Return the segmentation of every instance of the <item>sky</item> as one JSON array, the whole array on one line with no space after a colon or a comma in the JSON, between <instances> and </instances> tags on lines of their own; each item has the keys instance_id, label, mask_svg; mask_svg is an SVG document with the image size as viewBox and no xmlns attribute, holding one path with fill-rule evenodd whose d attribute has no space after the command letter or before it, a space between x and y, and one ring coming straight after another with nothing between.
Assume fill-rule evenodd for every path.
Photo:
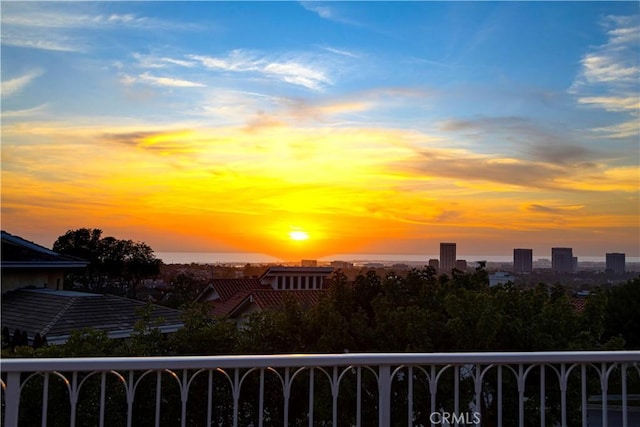
<instances>
[{"instance_id":1,"label":"sky","mask_svg":"<svg viewBox=\"0 0 640 427\"><path fill-rule=\"evenodd\" d=\"M459 254L509 255L514 248L533 248L534 256L551 254L551 247L572 247L576 256L601 256L610 251L640 257L640 2L1 2L2 229L48 247L70 228L102 228L104 235L144 242L159 252L204 251L264 253L288 261L344 253L437 254L440 242L457 242Z\"/></svg>"}]
</instances>

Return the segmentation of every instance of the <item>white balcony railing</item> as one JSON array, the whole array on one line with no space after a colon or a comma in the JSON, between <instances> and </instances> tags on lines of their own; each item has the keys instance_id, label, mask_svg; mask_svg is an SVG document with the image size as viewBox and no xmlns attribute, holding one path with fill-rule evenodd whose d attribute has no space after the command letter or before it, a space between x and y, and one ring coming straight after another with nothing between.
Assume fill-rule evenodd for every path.
<instances>
[{"instance_id":1,"label":"white balcony railing","mask_svg":"<svg viewBox=\"0 0 640 427\"><path fill-rule=\"evenodd\" d=\"M191 425L256 426L379 425L447 425L520 426L539 425L626 426L639 425L640 351L627 352L444 353L412 354L259 355L194 357L86 358L47 359L5 359L1 361L3 425L7 427L39 425L127 425Z\"/></svg>"}]
</instances>

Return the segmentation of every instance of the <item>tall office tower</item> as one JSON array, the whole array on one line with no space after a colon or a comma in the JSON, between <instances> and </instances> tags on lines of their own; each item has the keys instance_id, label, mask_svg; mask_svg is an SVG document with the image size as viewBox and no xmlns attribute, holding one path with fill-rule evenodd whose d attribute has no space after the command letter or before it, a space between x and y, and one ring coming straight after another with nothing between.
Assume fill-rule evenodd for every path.
<instances>
[{"instance_id":1,"label":"tall office tower","mask_svg":"<svg viewBox=\"0 0 640 427\"><path fill-rule=\"evenodd\" d=\"M440 258L439 262L440 268L440 272L443 273L449 274L455 266L456 260L456 243L440 243Z\"/></svg>"},{"instance_id":2,"label":"tall office tower","mask_svg":"<svg viewBox=\"0 0 640 427\"><path fill-rule=\"evenodd\" d=\"M533 253L532 249L520 249L518 248L513 250L513 269L514 273L531 273L533 269L532 266L532 255Z\"/></svg>"},{"instance_id":3,"label":"tall office tower","mask_svg":"<svg viewBox=\"0 0 640 427\"><path fill-rule=\"evenodd\" d=\"M626 270L625 266L626 262L626 258L625 253L606 253L606 269L614 274L624 274Z\"/></svg>"},{"instance_id":4,"label":"tall office tower","mask_svg":"<svg viewBox=\"0 0 640 427\"><path fill-rule=\"evenodd\" d=\"M572 248L552 248L552 269L557 273L574 273L574 261L573 257Z\"/></svg>"}]
</instances>

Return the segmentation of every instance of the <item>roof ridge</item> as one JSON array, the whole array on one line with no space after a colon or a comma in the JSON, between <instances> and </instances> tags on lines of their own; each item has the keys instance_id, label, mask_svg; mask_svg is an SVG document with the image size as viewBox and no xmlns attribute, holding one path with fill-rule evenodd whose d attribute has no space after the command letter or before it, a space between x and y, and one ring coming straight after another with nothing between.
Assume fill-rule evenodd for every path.
<instances>
[{"instance_id":1,"label":"roof ridge","mask_svg":"<svg viewBox=\"0 0 640 427\"><path fill-rule=\"evenodd\" d=\"M71 297L64 307L60 310L58 312L50 322L45 326L41 332L41 335L46 335L49 331L64 315L75 302L78 297Z\"/></svg>"}]
</instances>

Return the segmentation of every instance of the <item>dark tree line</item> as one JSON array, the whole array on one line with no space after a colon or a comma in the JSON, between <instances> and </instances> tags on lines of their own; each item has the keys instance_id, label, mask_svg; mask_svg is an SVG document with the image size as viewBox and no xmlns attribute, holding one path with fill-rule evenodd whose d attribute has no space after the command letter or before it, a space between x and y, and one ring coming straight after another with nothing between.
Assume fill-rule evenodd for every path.
<instances>
[{"instance_id":1,"label":"dark tree line","mask_svg":"<svg viewBox=\"0 0 640 427\"><path fill-rule=\"evenodd\" d=\"M640 349L637 326L640 320L640 277L620 286L598 290L588 297L584 311L576 311L562 285L539 285L530 289L519 289L510 284L489 289L486 270L482 269L466 274L456 272L451 276L437 276L433 269L413 270L403 277L391 273L384 277L372 272L359 275L352 283L339 271L332 276L330 288L316 306L304 311L294 300L287 300L280 310L252 313L240 329L228 320L211 318L208 305L188 304L184 311L184 328L169 336L163 335L152 324L147 312L131 339L122 341L108 339L103 332L77 330L66 344L37 349L18 347L14 355L46 357L199 355L295 353L500 351L543 351ZM265 379L265 403L270 419L265 425L282 425L282 386L276 377L270 374ZM162 425L177 424L180 417L179 392L169 377L162 383ZM154 424L146 415L155 411L155 376L148 384L140 388L134 412L134 425ZM258 375L254 373L248 377L242 392L242 426L257 421ZM304 385L308 378L306 371L292 391L289 417L292 425L306 425L307 395ZM201 426L206 415L207 382L199 380L194 382L187 425ZM230 391L224 378L216 377L214 412L221 426L228 424L230 415ZM533 371L527 383L526 425L539 425L539 372ZM483 384L483 425L495 425L496 415L495 396L497 385L495 374L487 376ZM365 372L363 376L363 419L377 419L377 389L375 378ZM331 393L328 384L319 373L317 379L315 413L318 420L331 420ZM516 380L505 374L504 423L509 426L517 422ZM559 422L559 396L551 380L554 374L549 368L547 372L547 419L549 423ZM568 402L570 426L580 421L579 377L573 375L570 379ZM452 408L453 373L446 371L439 386L437 407ZM341 389L339 408L351 408L354 395L354 374L348 373ZM407 408L406 375L394 381L393 408ZM33 401L25 398L21 415L38 425L39 411L28 405L41 405L35 396ZM89 387L85 403L79 406L78 419L95 420L96 408L88 403L93 389ZM425 376L415 376L414 395L428 402L429 386ZM107 387L114 393L108 405L122 409L125 401L120 385L115 381ZM473 398L473 385L468 377L462 377L460 387L460 402L470 402ZM55 417L64 425L67 419L64 393L49 397L61 401L59 409L50 402L50 411L63 411ZM339 425L354 423L354 411L342 409L339 416ZM120 425L122 410L107 411L108 425ZM639 378L631 376L628 381L629 393L640 392ZM406 411L397 410L393 425L407 425ZM428 411L416 412L416 423L428 424ZM35 381L25 392L41 396L41 389ZM599 383L589 380L589 394L599 394ZM619 390L620 378L613 374L609 390Z\"/></svg>"}]
</instances>

